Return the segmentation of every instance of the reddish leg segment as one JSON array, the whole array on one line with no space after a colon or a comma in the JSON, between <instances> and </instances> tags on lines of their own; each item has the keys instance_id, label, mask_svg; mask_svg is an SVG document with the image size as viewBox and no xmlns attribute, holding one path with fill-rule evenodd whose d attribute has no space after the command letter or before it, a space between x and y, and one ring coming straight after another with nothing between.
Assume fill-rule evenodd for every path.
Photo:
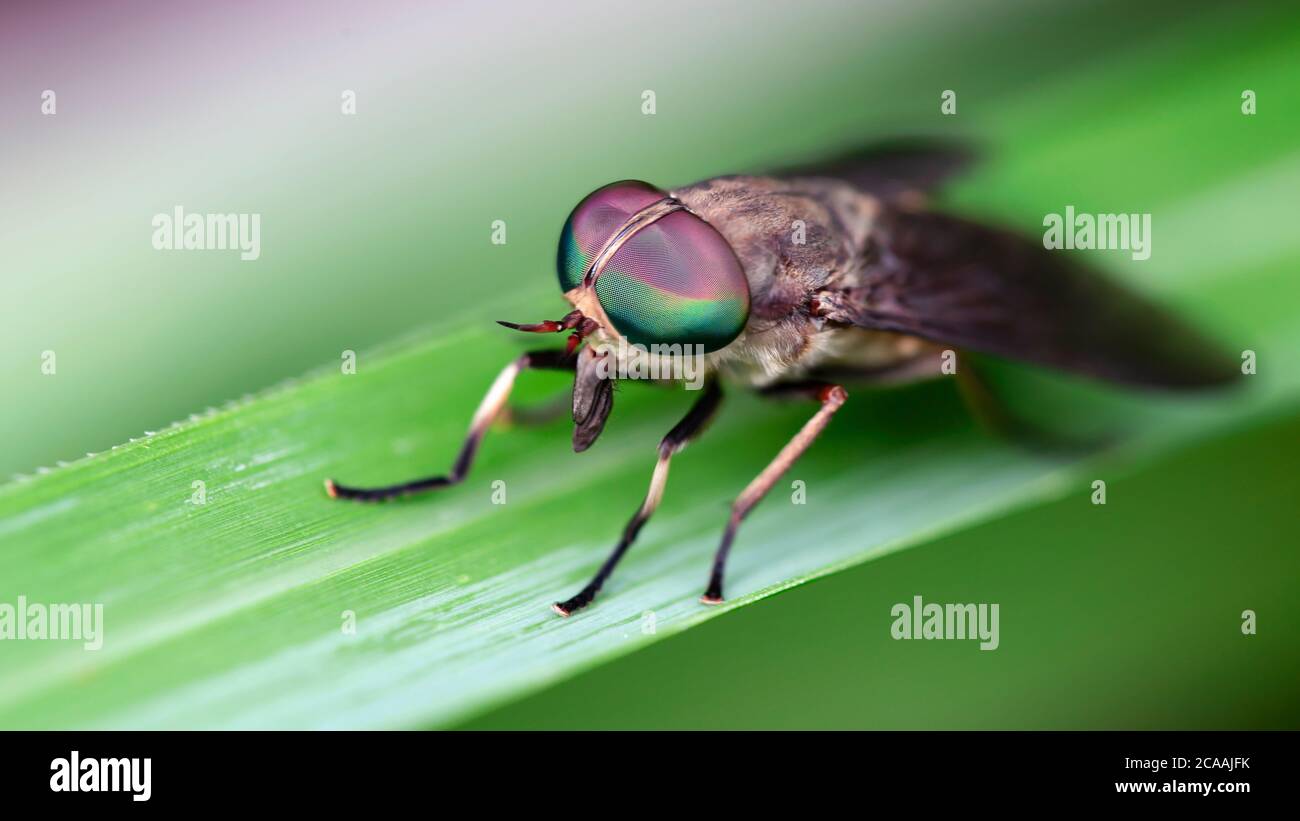
<instances>
[{"instance_id":1,"label":"reddish leg segment","mask_svg":"<svg viewBox=\"0 0 1300 821\"><path fill-rule=\"evenodd\" d=\"M742 520L815 440L847 398L847 393L842 386L831 384L803 384L792 389L814 396L821 402L821 407L803 427L785 446L772 461L744 490L734 501L722 541L715 555L709 583L701 602L708 604L720 604L723 600L723 580L726 561L737 530Z\"/></svg>"}]
</instances>

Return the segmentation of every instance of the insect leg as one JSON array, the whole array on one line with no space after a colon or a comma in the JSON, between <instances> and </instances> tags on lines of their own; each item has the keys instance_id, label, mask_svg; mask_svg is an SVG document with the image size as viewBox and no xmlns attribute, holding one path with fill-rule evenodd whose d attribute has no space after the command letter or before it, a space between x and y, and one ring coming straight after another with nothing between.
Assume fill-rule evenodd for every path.
<instances>
[{"instance_id":1,"label":"insect leg","mask_svg":"<svg viewBox=\"0 0 1300 821\"><path fill-rule=\"evenodd\" d=\"M574 366L574 358L559 350L546 350L525 353L505 367L496 378L474 414L468 434L448 475L429 477L391 486L372 488L357 488L337 484L331 478L325 481L326 491L331 497L364 501L382 501L455 484L463 480L471 465L478 447L489 426L504 406L513 386L516 376L523 370L534 369L571 370Z\"/></svg>"},{"instance_id":2,"label":"insect leg","mask_svg":"<svg viewBox=\"0 0 1300 821\"><path fill-rule=\"evenodd\" d=\"M552 608L563 617L590 604L636 537L641 528L658 506L667 480L671 458L699 433L714 415L722 397L722 392L716 380L709 380L702 394L687 413L662 440L658 449L658 457L647 494L641 506L627 524L619 542L592 579L578 594L563 602L555 603Z\"/></svg>"},{"instance_id":3,"label":"insect leg","mask_svg":"<svg viewBox=\"0 0 1300 821\"><path fill-rule=\"evenodd\" d=\"M803 427L785 446L772 461L744 490L734 501L722 541L715 555L709 583L701 601L706 604L717 604L723 602L723 578L726 560L740 522L774 485L777 481L808 448L827 425L833 415L847 399L847 393L841 385L823 384L804 384L802 388L821 401L821 407Z\"/></svg>"}]
</instances>

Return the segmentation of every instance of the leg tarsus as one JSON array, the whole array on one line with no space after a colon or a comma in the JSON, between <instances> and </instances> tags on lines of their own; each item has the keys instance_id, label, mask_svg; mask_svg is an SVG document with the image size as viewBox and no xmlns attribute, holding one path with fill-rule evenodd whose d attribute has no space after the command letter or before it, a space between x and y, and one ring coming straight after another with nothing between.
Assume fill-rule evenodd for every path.
<instances>
[{"instance_id":1,"label":"leg tarsus","mask_svg":"<svg viewBox=\"0 0 1300 821\"><path fill-rule=\"evenodd\" d=\"M723 583L726 562L738 527L746 512L739 509L739 499L735 503L721 542L713 561L709 583L705 593L700 598L701 603L709 605L718 605L724 602Z\"/></svg>"},{"instance_id":2,"label":"leg tarsus","mask_svg":"<svg viewBox=\"0 0 1300 821\"><path fill-rule=\"evenodd\" d=\"M325 489L330 498L367 502L385 501L437 488L451 485L461 480L461 476L452 475L443 477L433 477L397 485L374 488L357 488L341 485L330 479L325 480Z\"/></svg>"},{"instance_id":3,"label":"leg tarsus","mask_svg":"<svg viewBox=\"0 0 1300 821\"><path fill-rule=\"evenodd\" d=\"M561 616L567 617L590 604L599 590L590 583L577 594L564 602L557 602L552 604L552 609Z\"/></svg>"}]
</instances>

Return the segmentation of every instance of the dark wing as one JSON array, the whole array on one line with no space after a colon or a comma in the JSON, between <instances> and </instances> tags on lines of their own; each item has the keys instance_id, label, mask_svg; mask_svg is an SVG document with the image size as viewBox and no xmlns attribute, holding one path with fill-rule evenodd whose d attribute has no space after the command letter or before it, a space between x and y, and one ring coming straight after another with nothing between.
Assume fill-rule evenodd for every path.
<instances>
[{"instance_id":1,"label":"dark wing","mask_svg":"<svg viewBox=\"0 0 1300 821\"><path fill-rule=\"evenodd\" d=\"M1228 383L1240 375L1236 362L1186 325L1139 297L1085 268L1066 251L1051 251L1013 234L948 215L883 208L872 240L871 260L860 286L821 298L819 312L831 320L864 327L906 333L961 348L1004 356L1122 383L1161 388L1188 388Z\"/></svg>"},{"instance_id":2,"label":"dark wing","mask_svg":"<svg viewBox=\"0 0 1300 821\"><path fill-rule=\"evenodd\" d=\"M927 192L935 189L948 179L969 167L975 161L976 153L970 145L932 138L906 138L876 143L807 165L781 169L767 175L783 178L800 177L829 177L845 180L866 193L885 199L893 199L907 192Z\"/></svg>"}]
</instances>

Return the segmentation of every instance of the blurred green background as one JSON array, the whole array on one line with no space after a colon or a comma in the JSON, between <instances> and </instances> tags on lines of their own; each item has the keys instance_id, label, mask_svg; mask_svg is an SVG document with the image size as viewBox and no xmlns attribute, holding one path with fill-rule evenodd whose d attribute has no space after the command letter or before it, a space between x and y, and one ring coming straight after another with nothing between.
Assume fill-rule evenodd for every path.
<instances>
[{"instance_id":1,"label":"blurred green background","mask_svg":"<svg viewBox=\"0 0 1300 821\"><path fill-rule=\"evenodd\" d=\"M990 150L987 163L945 195L950 206L1037 232L1045 212L1153 212L1154 253L1147 263L1099 253L1098 264L1188 313L1232 348L1255 348L1268 368L1284 368L1297 351L1252 329L1300 319L1295 208L1300 172L1295 55L1300 52L1300 10L1269 4L1222 7L1209 3L731 3L658 3L612 12L606 4L452 4L361 9L348 4L279 4L260 9L256 24L213 7L7 11L1 90L5 120L3 312L0 316L0 474L23 473L92 452L319 365L403 333L500 318L535 320L562 308L552 269L559 224L580 196L613 179L639 177L667 186L717 174L783 165L880 137L919 132L973 138ZM478 720L482 726L1296 726L1296 609L1295 424L1284 419L1124 480L1143 504L1126 506L1121 482L1103 513L1073 498L834 576L725 617ZM997 600L1005 613L1033 614L1034 632L1004 630L1003 649L984 655L961 643L893 643L878 625L901 588L938 601ZM152 251L150 218L179 204L189 210L261 213L262 258L242 263L236 253ZM450 391L477 391L485 375L468 371L444 374ZM1241 638L1236 615L1249 606L1261 612L1260 636ZM58 91L58 115L40 115L39 91ZM958 115L939 115L942 90L957 91ZM1242 89L1258 93L1259 115L1240 114ZM339 114L341 90L357 91L357 115ZM508 244L489 243L494 219L507 221ZM40 374L43 350L57 352L58 375ZM641 114L643 90L656 92L656 114Z\"/></svg>"}]
</instances>

